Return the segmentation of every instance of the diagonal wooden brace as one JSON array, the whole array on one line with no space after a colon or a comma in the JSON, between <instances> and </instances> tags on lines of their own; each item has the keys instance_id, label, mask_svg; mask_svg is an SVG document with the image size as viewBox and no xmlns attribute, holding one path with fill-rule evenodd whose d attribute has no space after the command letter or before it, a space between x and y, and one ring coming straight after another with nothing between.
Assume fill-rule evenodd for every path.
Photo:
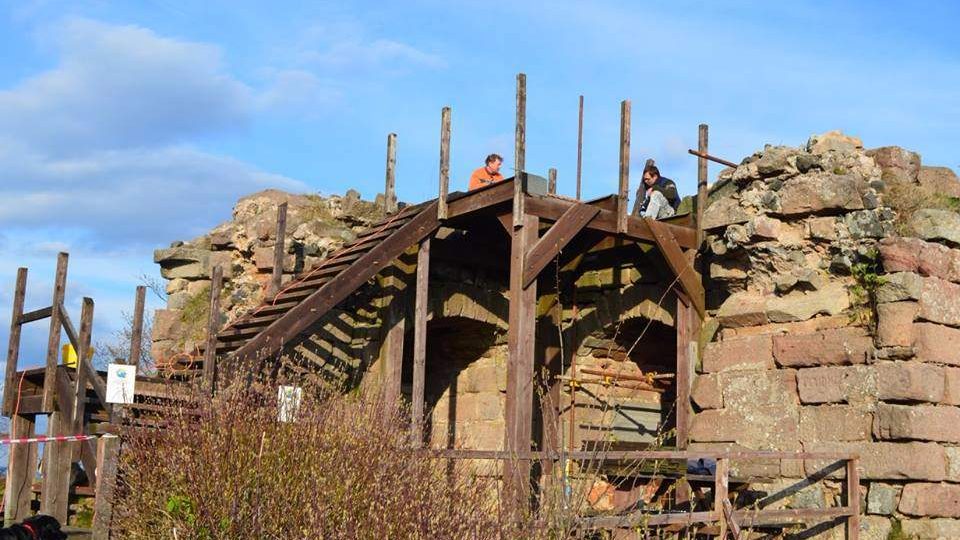
<instances>
[{"instance_id":1,"label":"diagonal wooden brace","mask_svg":"<svg viewBox=\"0 0 960 540\"><path fill-rule=\"evenodd\" d=\"M595 217L599 214L600 208L583 203L579 203L568 208L545 234L531 247L526 255L522 279L523 287L527 287L567 244Z\"/></svg>"}]
</instances>

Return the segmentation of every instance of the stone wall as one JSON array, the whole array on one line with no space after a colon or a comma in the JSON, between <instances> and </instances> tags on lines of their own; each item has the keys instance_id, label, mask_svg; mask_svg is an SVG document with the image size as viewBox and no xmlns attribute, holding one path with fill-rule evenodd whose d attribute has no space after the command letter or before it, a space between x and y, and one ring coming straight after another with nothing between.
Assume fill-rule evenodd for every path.
<instances>
[{"instance_id":1,"label":"stone wall","mask_svg":"<svg viewBox=\"0 0 960 540\"><path fill-rule=\"evenodd\" d=\"M768 147L721 174L706 212L708 230L711 317L704 326L707 339L691 395L697 410L691 428L691 447L859 452L866 513L862 528L867 538L885 538L896 524L909 538L960 537L960 263L960 215L955 210L960 183L950 169L921 166L919 155L893 146L864 151L859 140L834 132L811 138L803 148ZM756 489L763 504L795 508L831 506L839 503L839 484L829 480L787 496L774 496L803 475L823 464L785 462L771 470L770 465L739 463L734 474L781 476L780 480ZM932 208L903 203L905 196ZM839 534L837 527L823 535Z\"/></svg>"}]
</instances>

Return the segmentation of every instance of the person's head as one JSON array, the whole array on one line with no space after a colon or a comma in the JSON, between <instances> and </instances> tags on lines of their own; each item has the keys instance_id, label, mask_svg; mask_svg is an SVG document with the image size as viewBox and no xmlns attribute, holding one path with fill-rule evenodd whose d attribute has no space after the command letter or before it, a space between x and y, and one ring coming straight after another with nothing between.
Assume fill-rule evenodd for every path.
<instances>
[{"instance_id":1,"label":"person's head","mask_svg":"<svg viewBox=\"0 0 960 540\"><path fill-rule=\"evenodd\" d=\"M491 154L486 157L485 163L487 170L492 173L498 173L504 159L500 155L496 154Z\"/></svg>"},{"instance_id":2,"label":"person's head","mask_svg":"<svg viewBox=\"0 0 960 540\"><path fill-rule=\"evenodd\" d=\"M649 165L644 168L642 177L644 184L648 186L652 186L658 181L660 177L660 173L658 168L654 165Z\"/></svg>"}]
</instances>

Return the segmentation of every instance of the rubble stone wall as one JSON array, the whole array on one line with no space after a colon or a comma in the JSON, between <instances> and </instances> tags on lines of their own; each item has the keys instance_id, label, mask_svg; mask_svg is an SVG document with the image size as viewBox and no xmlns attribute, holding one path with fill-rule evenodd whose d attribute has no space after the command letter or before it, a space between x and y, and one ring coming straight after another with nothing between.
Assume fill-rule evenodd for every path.
<instances>
[{"instance_id":1,"label":"rubble stone wall","mask_svg":"<svg viewBox=\"0 0 960 540\"><path fill-rule=\"evenodd\" d=\"M704 327L706 341L691 394L696 411L691 428L691 448L744 448L761 450L848 451L860 453L861 493L868 516L861 522L865 538L885 538L896 524L908 538L960 538L960 214L955 210L960 183L950 169L921 166L919 155L893 146L864 151L859 140L834 132L812 138L803 148L770 146L720 174L707 209L711 315ZM806 487L794 480L824 464L782 462L779 467L758 463L735 463L735 475L782 476L753 494L766 505L793 508L834 506L840 502L839 483L829 481ZM933 208L918 208L900 203L905 192ZM822 534L828 537L841 533L837 526Z\"/></svg>"}]
</instances>

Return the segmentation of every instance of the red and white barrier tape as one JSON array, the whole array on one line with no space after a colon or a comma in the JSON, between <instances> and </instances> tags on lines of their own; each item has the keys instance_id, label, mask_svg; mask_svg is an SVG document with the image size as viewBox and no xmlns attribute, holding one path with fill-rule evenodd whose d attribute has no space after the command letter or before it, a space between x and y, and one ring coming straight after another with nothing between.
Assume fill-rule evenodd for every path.
<instances>
[{"instance_id":1,"label":"red and white barrier tape","mask_svg":"<svg viewBox=\"0 0 960 540\"><path fill-rule=\"evenodd\" d=\"M41 436L29 438L18 438L0 439L0 445L26 444L31 443L64 442L76 442L96 439L103 436L113 436L111 435L70 435L66 436Z\"/></svg>"}]
</instances>

